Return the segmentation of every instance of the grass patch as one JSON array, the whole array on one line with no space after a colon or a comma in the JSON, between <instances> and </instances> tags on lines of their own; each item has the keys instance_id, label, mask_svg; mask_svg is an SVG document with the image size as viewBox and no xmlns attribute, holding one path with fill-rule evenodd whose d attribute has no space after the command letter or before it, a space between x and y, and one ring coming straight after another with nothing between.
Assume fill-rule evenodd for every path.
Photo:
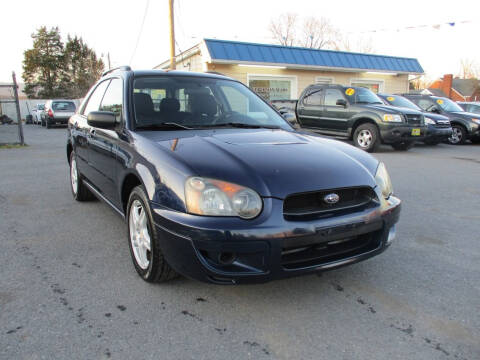
<instances>
[{"instance_id":1,"label":"grass patch","mask_svg":"<svg viewBox=\"0 0 480 360\"><path fill-rule=\"evenodd\" d=\"M27 144L23 145L22 145L18 143L8 144L4 144L0 143L0 149L10 149L23 148L28 146Z\"/></svg>"}]
</instances>

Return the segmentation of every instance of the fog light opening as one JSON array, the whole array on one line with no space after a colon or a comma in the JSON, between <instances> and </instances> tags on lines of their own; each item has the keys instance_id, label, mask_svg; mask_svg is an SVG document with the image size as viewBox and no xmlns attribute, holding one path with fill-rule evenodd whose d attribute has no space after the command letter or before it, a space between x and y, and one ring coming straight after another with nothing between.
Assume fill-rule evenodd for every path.
<instances>
[{"instance_id":1,"label":"fog light opening","mask_svg":"<svg viewBox=\"0 0 480 360\"><path fill-rule=\"evenodd\" d=\"M220 252L218 256L218 262L222 265L230 265L237 259L237 255L235 253L227 252Z\"/></svg>"},{"instance_id":2,"label":"fog light opening","mask_svg":"<svg viewBox=\"0 0 480 360\"><path fill-rule=\"evenodd\" d=\"M396 228L394 224L390 229L388 235L387 241L386 244L389 245L392 243L396 236Z\"/></svg>"}]
</instances>

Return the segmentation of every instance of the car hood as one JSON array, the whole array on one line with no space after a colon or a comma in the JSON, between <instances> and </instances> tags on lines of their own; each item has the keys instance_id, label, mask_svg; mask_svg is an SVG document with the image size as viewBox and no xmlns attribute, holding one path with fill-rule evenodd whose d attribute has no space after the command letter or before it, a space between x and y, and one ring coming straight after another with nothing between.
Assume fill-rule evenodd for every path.
<instances>
[{"instance_id":1,"label":"car hood","mask_svg":"<svg viewBox=\"0 0 480 360\"><path fill-rule=\"evenodd\" d=\"M373 104L366 104L361 106L365 107L365 108L392 114L392 113L397 114L413 114L418 115L423 114L419 111L402 107L397 107L389 105Z\"/></svg>"},{"instance_id":2,"label":"car hood","mask_svg":"<svg viewBox=\"0 0 480 360\"><path fill-rule=\"evenodd\" d=\"M461 117L465 119L470 120L473 118L480 118L480 114L471 113L467 112L450 112L450 114Z\"/></svg>"},{"instance_id":3,"label":"car hood","mask_svg":"<svg viewBox=\"0 0 480 360\"><path fill-rule=\"evenodd\" d=\"M427 117L437 122L444 122L449 121L449 118L446 116L434 113L428 112L423 112L425 117Z\"/></svg>"},{"instance_id":4,"label":"car hood","mask_svg":"<svg viewBox=\"0 0 480 360\"><path fill-rule=\"evenodd\" d=\"M375 186L374 175L379 162L367 153L342 142L292 131L263 129L220 129L215 130L176 131L170 132L160 131L142 132L142 135L168 153L178 161L191 170L191 176L200 176L218 179L235 183L252 188L265 197L271 196L284 199L288 194L328 189L359 186Z\"/></svg>"}]
</instances>

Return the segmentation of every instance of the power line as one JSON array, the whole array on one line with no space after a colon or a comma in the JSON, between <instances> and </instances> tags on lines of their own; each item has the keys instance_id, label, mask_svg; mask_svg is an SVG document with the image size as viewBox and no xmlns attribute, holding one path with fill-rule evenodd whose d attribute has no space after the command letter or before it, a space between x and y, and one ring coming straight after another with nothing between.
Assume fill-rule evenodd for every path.
<instances>
[{"instance_id":1,"label":"power line","mask_svg":"<svg viewBox=\"0 0 480 360\"><path fill-rule=\"evenodd\" d=\"M129 63L131 66L134 57L136 53L143 29L147 13L149 5L150 0L147 0L143 17L139 31L136 43Z\"/></svg>"}]
</instances>

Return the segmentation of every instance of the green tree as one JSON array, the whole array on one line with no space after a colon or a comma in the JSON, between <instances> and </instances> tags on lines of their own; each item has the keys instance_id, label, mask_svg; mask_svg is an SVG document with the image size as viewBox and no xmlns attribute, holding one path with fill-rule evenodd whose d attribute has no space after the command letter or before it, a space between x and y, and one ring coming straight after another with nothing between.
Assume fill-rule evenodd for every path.
<instances>
[{"instance_id":1,"label":"green tree","mask_svg":"<svg viewBox=\"0 0 480 360\"><path fill-rule=\"evenodd\" d=\"M49 30L45 27L41 27L36 33L32 35L34 48L24 51L23 72L22 76L25 83L25 92L29 98L79 98L84 96L88 90L99 78L104 68L103 61L84 43L83 39L76 36L72 38L68 34L67 43L63 44L58 27L54 27Z\"/></svg>"},{"instance_id":2,"label":"green tree","mask_svg":"<svg viewBox=\"0 0 480 360\"><path fill-rule=\"evenodd\" d=\"M63 69L63 46L58 27L54 27L49 30L45 27L41 27L35 34L32 34L34 48L24 51L23 72L22 77L25 83L25 91L29 98L51 98L58 97L62 91L62 81L61 81Z\"/></svg>"},{"instance_id":3,"label":"green tree","mask_svg":"<svg viewBox=\"0 0 480 360\"><path fill-rule=\"evenodd\" d=\"M65 73L64 78L67 83L68 96L72 98L79 98L84 96L88 90L100 77L104 69L104 64L102 60L98 58L95 52L86 45L81 37L73 37L68 36L64 52L64 69Z\"/></svg>"}]
</instances>

